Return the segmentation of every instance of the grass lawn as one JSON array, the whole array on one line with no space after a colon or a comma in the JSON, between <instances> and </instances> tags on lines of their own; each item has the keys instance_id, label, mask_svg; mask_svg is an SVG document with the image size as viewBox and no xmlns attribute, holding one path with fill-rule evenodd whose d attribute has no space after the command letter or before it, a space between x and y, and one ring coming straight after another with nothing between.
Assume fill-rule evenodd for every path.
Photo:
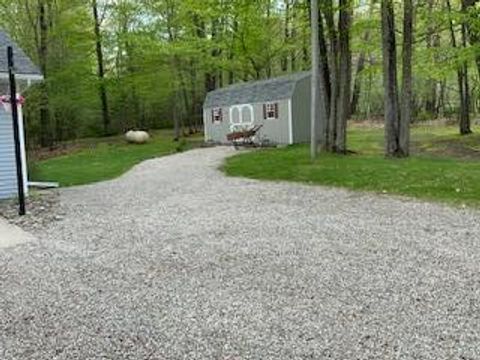
<instances>
[{"instance_id":1,"label":"grass lawn","mask_svg":"<svg viewBox=\"0 0 480 360\"><path fill-rule=\"evenodd\" d=\"M173 141L173 133L169 131L157 131L152 134L152 138L149 143L142 145L127 144L122 137L114 137L99 139L88 139L68 145L68 150L59 156L36 161L30 166L30 179L36 181L52 181L59 182L61 187L86 184L111 179L119 176L127 171L137 164L145 160L186 150L199 145L203 142L203 137L194 136L178 143Z\"/></svg>"},{"instance_id":2,"label":"grass lawn","mask_svg":"<svg viewBox=\"0 0 480 360\"><path fill-rule=\"evenodd\" d=\"M358 154L345 156L335 155L323 155L316 161L312 163L309 158L309 148L305 145L292 146L282 149L270 149L240 154L227 160L223 170L229 175L269 180L285 180L362 190L411 196L424 199L444 201L461 205L480 206L480 136L476 134L465 137L457 136L457 129L452 127L416 127L412 129L412 146L413 156L407 159L385 159L383 155L383 129L376 129L353 126L349 131L349 148Z\"/></svg>"}]
</instances>

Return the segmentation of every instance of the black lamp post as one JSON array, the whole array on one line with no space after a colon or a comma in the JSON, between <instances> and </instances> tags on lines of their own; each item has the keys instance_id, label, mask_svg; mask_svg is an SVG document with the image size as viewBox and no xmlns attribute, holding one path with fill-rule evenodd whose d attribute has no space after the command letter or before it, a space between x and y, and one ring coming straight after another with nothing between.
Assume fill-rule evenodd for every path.
<instances>
[{"instance_id":1,"label":"black lamp post","mask_svg":"<svg viewBox=\"0 0 480 360\"><path fill-rule=\"evenodd\" d=\"M19 120L17 102L17 94L14 66L14 58L13 49L10 45L7 49L8 67L10 91L10 101L12 114L14 137L17 181L19 205L19 215L22 216L26 214L25 199L23 170L22 163L22 159L20 139Z\"/></svg>"}]
</instances>

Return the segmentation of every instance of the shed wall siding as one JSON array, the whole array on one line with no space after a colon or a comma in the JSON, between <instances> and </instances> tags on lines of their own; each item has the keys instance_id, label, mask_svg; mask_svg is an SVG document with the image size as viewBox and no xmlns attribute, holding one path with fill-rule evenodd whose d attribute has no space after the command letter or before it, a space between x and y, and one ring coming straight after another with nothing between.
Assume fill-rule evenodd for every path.
<instances>
[{"instance_id":1,"label":"shed wall siding","mask_svg":"<svg viewBox=\"0 0 480 360\"><path fill-rule=\"evenodd\" d=\"M17 193L16 167L14 142L13 133L13 125L11 119L11 115L0 108L0 199L4 199L14 197Z\"/></svg>"},{"instance_id":2,"label":"shed wall siding","mask_svg":"<svg viewBox=\"0 0 480 360\"><path fill-rule=\"evenodd\" d=\"M265 139L275 144L289 144L289 114L288 99L286 100L274 101L278 103L279 111L279 119L271 119L263 120L263 103L259 104L255 104L254 108L255 114L255 124L259 124L263 125L259 132L259 139Z\"/></svg>"},{"instance_id":3,"label":"shed wall siding","mask_svg":"<svg viewBox=\"0 0 480 360\"><path fill-rule=\"evenodd\" d=\"M268 140L273 143L278 144L289 144L289 100L280 100L275 102L277 102L279 106L279 118L277 119L263 120L263 103L249 104L253 107L254 119L253 125L263 125L263 126L258 133L257 139L264 140ZM230 111L230 107L222 107L223 115L223 121L220 123L212 123L212 109L207 107L204 111L205 140L220 143L227 143L226 135L231 132Z\"/></svg>"},{"instance_id":4,"label":"shed wall siding","mask_svg":"<svg viewBox=\"0 0 480 360\"><path fill-rule=\"evenodd\" d=\"M204 110L205 112L204 124L205 128L205 141L209 142L212 141L216 143L226 143L226 136L230 131L230 120L229 107L222 107L223 117L223 121L219 123L213 123L212 114L212 108L208 108Z\"/></svg>"},{"instance_id":5,"label":"shed wall siding","mask_svg":"<svg viewBox=\"0 0 480 360\"><path fill-rule=\"evenodd\" d=\"M311 82L309 77L298 82L292 100L292 119L294 143L305 143L310 141L310 137L311 121L310 117L311 111Z\"/></svg>"}]
</instances>

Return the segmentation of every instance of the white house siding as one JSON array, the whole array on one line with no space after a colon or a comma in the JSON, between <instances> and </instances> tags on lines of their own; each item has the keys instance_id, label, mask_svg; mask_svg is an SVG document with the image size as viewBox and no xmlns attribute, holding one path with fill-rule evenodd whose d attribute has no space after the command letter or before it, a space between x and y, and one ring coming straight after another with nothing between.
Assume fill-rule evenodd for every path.
<instances>
[{"instance_id":1,"label":"white house siding","mask_svg":"<svg viewBox=\"0 0 480 360\"><path fill-rule=\"evenodd\" d=\"M3 107L0 107L0 199L5 199L17 196L18 190L17 186L15 148L14 141L12 118L11 113L5 111ZM28 195L28 180L26 155L22 108L19 106L19 120L20 143L21 149L22 167L24 187L24 191L25 195Z\"/></svg>"},{"instance_id":2,"label":"white house siding","mask_svg":"<svg viewBox=\"0 0 480 360\"><path fill-rule=\"evenodd\" d=\"M3 107L0 107L0 199L10 198L16 195L17 193L16 167L15 154L12 119L10 114L4 111Z\"/></svg>"}]
</instances>

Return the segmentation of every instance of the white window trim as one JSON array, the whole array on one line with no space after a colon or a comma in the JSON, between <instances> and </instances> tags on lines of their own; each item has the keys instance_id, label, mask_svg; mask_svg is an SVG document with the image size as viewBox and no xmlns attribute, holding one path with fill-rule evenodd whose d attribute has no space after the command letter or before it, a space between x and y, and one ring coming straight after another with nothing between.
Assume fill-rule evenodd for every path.
<instances>
[{"instance_id":1,"label":"white window trim","mask_svg":"<svg viewBox=\"0 0 480 360\"><path fill-rule=\"evenodd\" d=\"M212 109L212 123L215 125L223 124L222 123L224 119L223 114L223 108L221 107L215 107L213 108ZM216 110L220 110L221 114L221 120L215 120L215 116L214 114Z\"/></svg>"},{"instance_id":2,"label":"white window trim","mask_svg":"<svg viewBox=\"0 0 480 360\"><path fill-rule=\"evenodd\" d=\"M268 102L264 104L266 108L265 107L266 113L266 120L278 120L279 118L275 116L275 106L279 106L274 104L278 104L278 102ZM270 106L273 106L273 116L269 116L269 111L268 107Z\"/></svg>"},{"instance_id":3,"label":"white window trim","mask_svg":"<svg viewBox=\"0 0 480 360\"><path fill-rule=\"evenodd\" d=\"M241 125L242 123L242 108L241 108L238 106L233 106L229 108L230 124L233 125ZM238 113L238 122L234 122L234 112L237 111Z\"/></svg>"},{"instance_id":4,"label":"white window trim","mask_svg":"<svg viewBox=\"0 0 480 360\"><path fill-rule=\"evenodd\" d=\"M240 105L235 105L231 106L229 110L230 120L230 129L232 132L236 130L236 128L239 128L253 125L255 121L255 117L254 108L252 104L238 104ZM251 117L251 121L249 122L244 122L243 117L243 109L247 107L250 111ZM239 122L237 123L233 123L233 112L236 108L239 112Z\"/></svg>"}]
</instances>

